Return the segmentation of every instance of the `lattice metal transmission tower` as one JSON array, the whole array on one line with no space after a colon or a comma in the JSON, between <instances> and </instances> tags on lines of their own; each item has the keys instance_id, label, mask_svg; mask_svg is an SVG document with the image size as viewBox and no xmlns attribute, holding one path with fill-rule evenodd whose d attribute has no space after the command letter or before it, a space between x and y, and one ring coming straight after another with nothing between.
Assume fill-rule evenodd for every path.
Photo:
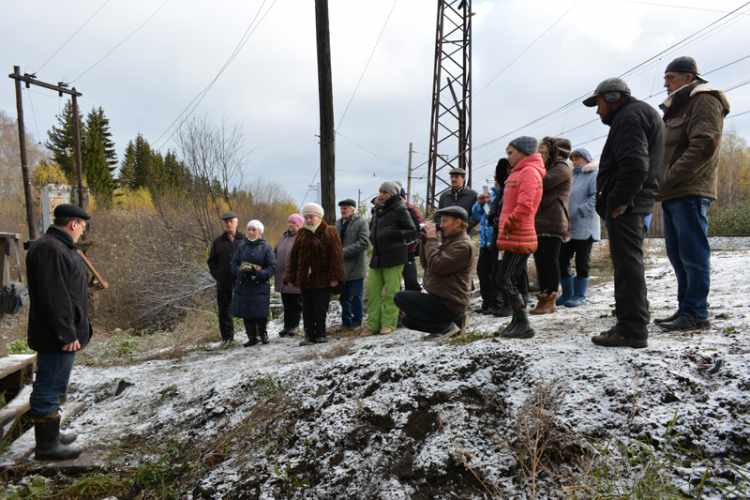
<instances>
[{"instance_id":1,"label":"lattice metal transmission tower","mask_svg":"<svg viewBox=\"0 0 750 500\"><path fill-rule=\"evenodd\" d=\"M450 187L449 170L458 167L464 169L467 174L467 185L471 187L471 117L472 113L471 100L471 16L471 0L438 0L438 6L430 135L427 183L426 206L433 210L437 204L437 199L444 190Z\"/></svg>"}]
</instances>

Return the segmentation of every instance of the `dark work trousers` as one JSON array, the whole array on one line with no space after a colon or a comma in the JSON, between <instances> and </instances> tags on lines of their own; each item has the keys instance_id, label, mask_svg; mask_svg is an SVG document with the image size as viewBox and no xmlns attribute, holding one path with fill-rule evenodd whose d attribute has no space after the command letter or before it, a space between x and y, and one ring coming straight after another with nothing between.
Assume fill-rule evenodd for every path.
<instances>
[{"instance_id":1,"label":"dark work trousers","mask_svg":"<svg viewBox=\"0 0 750 500\"><path fill-rule=\"evenodd\" d=\"M402 323L404 327L414 330L430 333L438 333L444 331L449 328L452 322L458 322L461 318L463 314L458 314L450 310L444 306L439 296L431 294L427 294L411 291L400 291L395 294L394 298L394 302L398 308L404 312Z\"/></svg>"},{"instance_id":2,"label":"dark work trousers","mask_svg":"<svg viewBox=\"0 0 750 500\"><path fill-rule=\"evenodd\" d=\"M614 279L617 320L616 331L623 336L639 340L647 339L648 335L647 326L650 320L647 297L647 288L644 273L643 253L642 248L645 236L644 214L624 214L613 220L611 213L607 213L606 220L611 258L614 266Z\"/></svg>"},{"instance_id":3,"label":"dark work trousers","mask_svg":"<svg viewBox=\"0 0 750 500\"><path fill-rule=\"evenodd\" d=\"M331 292L331 287L324 288L301 289L304 328L306 337L310 340L314 340L317 338L325 337L326 329L326 320L329 307Z\"/></svg>"},{"instance_id":4,"label":"dark work trousers","mask_svg":"<svg viewBox=\"0 0 750 500\"><path fill-rule=\"evenodd\" d=\"M492 261L490 291L490 298L491 302L489 306L499 308L502 297L503 299L499 286L498 279L501 262L500 256L501 258L500 252L496 247L493 240L492 256L491 259Z\"/></svg>"},{"instance_id":5,"label":"dark work trousers","mask_svg":"<svg viewBox=\"0 0 750 500\"><path fill-rule=\"evenodd\" d=\"M259 335L264 332L266 332L267 324L267 318L242 318L246 329L246 333L249 339L256 338L256 334Z\"/></svg>"},{"instance_id":6,"label":"dark work trousers","mask_svg":"<svg viewBox=\"0 0 750 500\"><path fill-rule=\"evenodd\" d=\"M575 268L576 266L575 276L582 279L589 278L590 272L591 253L594 241L592 236L585 240L576 240L572 239L562 245L560 252L559 264L561 277L566 278L573 276L571 261L575 255Z\"/></svg>"},{"instance_id":7,"label":"dark work trousers","mask_svg":"<svg viewBox=\"0 0 750 500\"><path fill-rule=\"evenodd\" d=\"M233 291L217 291L218 314L220 331L222 340L233 340L234 336L234 327L233 318L231 314Z\"/></svg>"},{"instance_id":8,"label":"dark work trousers","mask_svg":"<svg viewBox=\"0 0 750 500\"><path fill-rule=\"evenodd\" d=\"M416 261L416 253L408 253L408 262L404 266L402 273L404 281L404 290L410 291L421 292L422 288L419 282Z\"/></svg>"},{"instance_id":9,"label":"dark work trousers","mask_svg":"<svg viewBox=\"0 0 750 500\"><path fill-rule=\"evenodd\" d=\"M37 369L32 392L29 399L30 413L37 416L47 416L58 410L60 403L60 399L66 393L75 357L75 352L65 352L53 353L37 352Z\"/></svg>"},{"instance_id":10,"label":"dark work trousers","mask_svg":"<svg viewBox=\"0 0 750 500\"><path fill-rule=\"evenodd\" d=\"M302 310L302 301L301 294L287 293L282 293L281 295L284 312L284 328L294 328L299 326L299 321Z\"/></svg>"},{"instance_id":11,"label":"dark work trousers","mask_svg":"<svg viewBox=\"0 0 750 500\"><path fill-rule=\"evenodd\" d=\"M497 263L498 251L490 248L480 248L479 256L477 262L477 273L480 285L480 291L482 299L482 309L487 309L496 305L495 303L498 293L496 281L493 274L493 265L496 271L499 267L494 265Z\"/></svg>"},{"instance_id":12,"label":"dark work trousers","mask_svg":"<svg viewBox=\"0 0 750 500\"><path fill-rule=\"evenodd\" d=\"M506 250L503 254L498 273L497 280L498 287L503 297L508 301L518 293L527 298L529 291L529 281L527 267L527 262L530 254L524 254L512 252Z\"/></svg>"},{"instance_id":13,"label":"dark work trousers","mask_svg":"<svg viewBox=\"0 0 750 500\"><path fill-rule=\"evenodd\" d=\"M541 292L558 293L560 282L560 275L559 258L562 242L562 238L540 236L538 239L538 246L537 250L534 254L534 259L537 272L537 277Z\"/></svg>"}]
</instances>

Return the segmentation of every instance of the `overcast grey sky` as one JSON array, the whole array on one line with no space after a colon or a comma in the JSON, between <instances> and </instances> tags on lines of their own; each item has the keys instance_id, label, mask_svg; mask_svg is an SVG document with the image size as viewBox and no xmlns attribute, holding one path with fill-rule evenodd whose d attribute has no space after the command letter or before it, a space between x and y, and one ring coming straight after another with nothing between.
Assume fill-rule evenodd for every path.
<instances>
[{"instance_id":1,"label":"overcast grey sky","mask_svg":"<svg viewBox=\"0 0 750 500\"><path fill-rule=\"evenodd\" d=\"M84 94L79 103L84 113L101 105L109 118L120 160L127 142L139 133L164 152L174 144L165 141L181 111L213 80L251 25L255 27L246 44L194 111L195 116L243 124L248 161L244 173L245 181L257 177L282 183L298 203L316 197L308 188L319 166L317 135L319 131L314 0L78 0L71 2L30 0L1 3L0 66L9 74L15 64L46 82L68 81ZM575 128L597 118L594 110L577 104L531 126L507 134L589 92L604 78L621 75L743 5L743 1L658 0L654 2L615 0L473 0L473 139L474 187L479 190L510 139L519 135L563 135L599 154L608 128L598 122ZM406 180L409 142L414 142L414 166L423 165L427 159L437 2L433 0L395 0L329 0L334 89L335 122L337 126L337 199L372 196L384 180ZM690 55L697 59L704 74L750 55L750 3L729 19L625 77L634 95L655 106L666 97L662 89L664 68L675 56ZM43 143L63 103L52 91L34 88L24 91L26 130ZM727 93L732 109L726 123L750 138L750 114L732 117L750 109L750 84ZM749 80L750 57L707 75L711 86L722 90ZM11 78L0 90L0 109L15 117L15 94ZM554 23L551 29L497 79L498 74ZM372 58L345 117L340 121L372 52ZM95 15L53 58L46 62L91 16ZM425 179L416 179L413 190L425 193ZM425 176L427 166L420 166L414 176Z\"/></svg>"}]
</instances>

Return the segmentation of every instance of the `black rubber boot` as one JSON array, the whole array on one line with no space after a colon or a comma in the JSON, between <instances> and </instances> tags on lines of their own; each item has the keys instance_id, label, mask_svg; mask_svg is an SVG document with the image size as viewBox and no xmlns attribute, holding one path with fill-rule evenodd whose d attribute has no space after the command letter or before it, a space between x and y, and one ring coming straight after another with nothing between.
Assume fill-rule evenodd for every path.
<instances>
[{"instance_id":1,"label":"black rubber boot","mask_svg":"<svg viewBox=\"0 0 750 500\"><path fill-rule=\"evenodd\" d=\"M258 342L257 336L258 330L258 325L253 323L250 329L246 332L248 337L248 341L243 344L244 347L250 347L256 345Z\"/></svg>"},{"instance_id":2,"label":"black rubber boot","mask_svg":"<svg viewBox=\"0 0 750 500\"><path fill-rule=\"evenodd\" d=\"M526 339L531 338L535 335L535 331L531 327L528 320L528 314L526 310L526 304L521 302L523 299L519 294L510 299L511 306L513 310L515 324L509 330L502 334L503 339L504 338Z\"/></svg>"},{"instance_id":3,"label":"black rubber boot","mask_svg":"<svg viewBox=\"0 0 750 500\"><path fill-rule=\"evenodd\" d=\"M498 299L497 303L492 310L492 315L495 317L508 317L512 315L512 309L509 302L503 299Z\"/></svg>"},{"instance_id":4,"label":"black rubber boot","mask_svg":"<svg viewBox=\"0 0 750 500\"><path fill-rule=\"evenodd\" d=\"M77 438L77 433L71 431L67 433L59 432L59 442L64 445L67 445L73 443Z\"/></svg>"},{"instance_id":5,"label":"black rubber boot","mask_svg":"<svg viewBox=\"0 0 750 500\"><path fill-rule=\"evenodd\" d=\"M60 435L59 431L60 417L58 417L35 423L35 435L36 441L35 456L36 460L68 460L76 458L81 455L82 449L66 446L60 442Z\"/></svg>"},{"instance_id":6,"label":"black rubber boot","mask_svg":"<svg viewBox=\"0 0 750 500\"><path fill-rule=\"evenodd\" d=\"M257 325L258 331L259 329L260 340L263 345L269 344L269 340L267 332L267 320L261 320Z\"/></svg>"}]
</instances>

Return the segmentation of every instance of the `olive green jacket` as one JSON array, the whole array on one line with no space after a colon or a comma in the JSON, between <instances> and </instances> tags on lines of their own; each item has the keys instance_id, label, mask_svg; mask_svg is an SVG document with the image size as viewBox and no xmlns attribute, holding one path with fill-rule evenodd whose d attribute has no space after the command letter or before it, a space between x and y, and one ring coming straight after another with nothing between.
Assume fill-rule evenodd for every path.
<instances>
[{"instance_id":1,"label":"olive green jacket","mask_svg":"<svg viewBox=\"0 0 750 500\"><path fill-rule=\"evenodd\" d=\"M711 88L696 81L677 90L660 107L664 113L664 120L666 128L665 158L659 195L656 201L662 201L690 195L694 195L717 199L718 169L724 118L730 111L730 106L723 92Z\"/></svg>"}]
</instances>

